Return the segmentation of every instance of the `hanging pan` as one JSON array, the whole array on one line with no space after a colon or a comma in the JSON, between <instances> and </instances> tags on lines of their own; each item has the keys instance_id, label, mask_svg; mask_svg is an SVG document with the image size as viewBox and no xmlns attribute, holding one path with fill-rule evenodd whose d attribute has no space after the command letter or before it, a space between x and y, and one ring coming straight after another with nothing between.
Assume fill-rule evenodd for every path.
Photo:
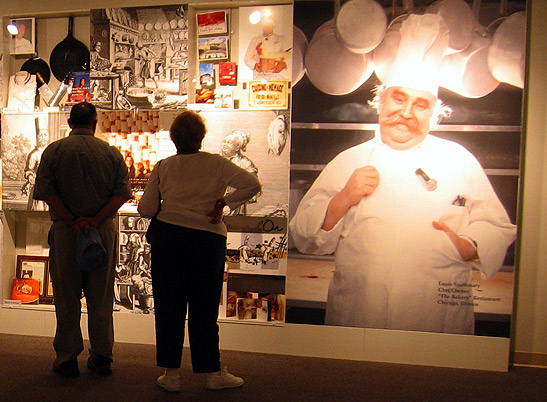
<instances>
[{"instance_id":1,"label":"hanging pan","mask_svg":"<svg viewBox=\"0 0 547 402\"><path fill-rule=\"evenodd\" d=\"M362 54L368 53L375 49L384 37L387 27L387 17L383 7L377 2L373 0L350 0L342 5L335 18L335 28L338 39L352 52Z\"/></svg>"},{"instance_id":2,"label":"hanging pan","mask_svg":"<svg viewBox=\"0 0 547 402\"><path fill-rule=\"evenodd\" d=\"M30 58L24 62L19 71L25 71L31 74L36 75L38 79L36 80L37 88L40 88L44 83L47 84L49 83L51 75L50 67L46 61L39 57L37 53L33 53L35 54Z\"/></svg>"},{"instance_id":3,"label":"hanging pan","mask_svg":"<svg viewBox=\"0 0 547 402\"><path fill-rule=\"evenodd\" d=\"M520 88L524 88L525 76L526 44L526 15L524 11L514 13L505 19L503 21L496 30L493 36L493 41L488 52L488 65L492 74L497 80Z\"/></svg>"},{"instance_id":4,"label":"hanging pan","mask_svg":"<svg viewBox=\"0 0 547 402\"><path fill-rule=\"evenodd\" d=\"M90 54L89 50L86 45L75 38L72 33L73 29L73 18L71 15L68 21L68 35L59 43L55 46L50 55L50 64L52 73L59 81L63 81L67 76L69 74L76 71L85 71L89 70Z\"/></svg>"},{"instance_id":5,"label":"hanging pan","mask_svg":"<svg viewBox=\"0 0 547 402\"><path fill-rule=\"evenodd\" d=\"M49 66L46 61L41 58L37 56L33 56L22 64L20 71L26 71L31 74L40 75L43 81L43 82L39 79L36 81L39 89L44 83L48 84L50 80L51 74Z\"/></svg>"},{"instance_id":6,"label":"hanging pan","mask_svg":"<svg viewBox=\"0 0 547 402\"><path fill-rule=\"evenodd\" d=\"M304 58L304 64L307 76L311 82L317 89L326 94L333 95L345 95L354 91L358 88L369 78L372 73L372 57L365 54L360 54L352 52L339 42L336 36L334 24L334 20L329 20L317 29L307 47Z\"/></svg>"}]
</instances>

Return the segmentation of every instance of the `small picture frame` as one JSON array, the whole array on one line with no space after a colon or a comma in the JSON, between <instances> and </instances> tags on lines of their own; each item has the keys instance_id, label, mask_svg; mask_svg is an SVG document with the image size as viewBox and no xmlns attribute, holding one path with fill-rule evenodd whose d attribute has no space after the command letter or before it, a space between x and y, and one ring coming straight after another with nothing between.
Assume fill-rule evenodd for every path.
<instances>
[{"instance_id":1,"label":"small picture frame","mask_svg":"<svg viewBox=\"0 0 547 402\"><path fill-rule=\"evenodd\" d=\"M215 12L199 13L197 15L197 24L198 36L205 35L227 34L227 16L226 11L213 11Z\"/></svg>"},{"instance_id":2,"label":"small picture frame","mask_svg":"<svg viewBox=\"0 0 547 402\"><path fill-rule=\"evenodd\" d=\"M12 38L10 42L10 54L15 55L20 55L35 54L35 18L30 17L28 18L20 18L10 19L10 24L16 25L18 32L16 35L12 35Z\"/></svg>"},{"instance_id":3,"label":"small picture frame","mask_svg":"<svg viewBox=\"0 0 547 402\"><path fill-rule=\"evenodd\" d=\"M17 260L16 277L22 279L32 278L40 281L40 303L48 302L53 299L53 294L49 269L49 257L45 256L23 255L18 255Z\"/></svg>"},{"instance_id":4,"label":"small picture frame","mask_svg":"<svg viewBox=\"0 0 547 402\"><path fill-rule=\"evenodd\" d=\"M215 89L215 72L214 63L200 63L199 68L200 84L201 88L210 89Z\"/></svg>"},{"instance_id":5,"label":"small picture frame","mask_svg":"<svg viewBox=\"0 0 547 402\"><path fill-rule=\"evenodd\" d=\"M198 38L198 45L199 61L205 61L224 60L228 59L228 36L215 36L213 37Z\"/></svg>"}]
</instances>

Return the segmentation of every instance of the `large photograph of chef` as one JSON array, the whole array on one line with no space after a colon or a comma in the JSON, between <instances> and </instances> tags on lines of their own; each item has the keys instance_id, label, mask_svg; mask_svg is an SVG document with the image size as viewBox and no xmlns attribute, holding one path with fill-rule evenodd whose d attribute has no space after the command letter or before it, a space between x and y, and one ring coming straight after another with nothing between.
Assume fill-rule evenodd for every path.
<instances>
[{"instance_id":1,"label":"large photograph of chef","mask_svg":"<svg viewBox=\"0 0 547 402\"><path fill-rule=\"evenodd\" d=\"M240 46L239 51L240 79L244 81L267 79L265 80L283 79L290 80L292 68L292 5L282 6L250 7L240 7L239 12L239 18Z\"/></svg>"},{"instance_id":2,"label":"large photograph of chef","mask_svg":"<svg viewBox=\"0 0 547 402\"><path fill-rule=\"evenodd\" d=\"M431 9L424 13L408 13L397 22L398 43L385 70L375 72L373 79L381 78L373 88L369 106L377 115L377 123L370 139L345 149L326 165L299 203L290 223L291 241L301 254L334 255L334 271L328 287L324 324L344 326L464 334L474 334L476 297L473 271L480 272L483 280L489 280L502 268L509 248L516 240L516 227L477 158L460 144L431 134L441 119L450 117L453 109L439 97L439 88L446 81L447 55L457 53L452 46L450 25L438 10ZM351 0L341 5L356 14L364 8L379 9L373 0ZM437 3L454 4L468 6L464 1L446 0ZM325 81L317 80L319 86L328 84L328 77ZM344 30L331 24L332 29Z\"/></svg>"}]
</instances>

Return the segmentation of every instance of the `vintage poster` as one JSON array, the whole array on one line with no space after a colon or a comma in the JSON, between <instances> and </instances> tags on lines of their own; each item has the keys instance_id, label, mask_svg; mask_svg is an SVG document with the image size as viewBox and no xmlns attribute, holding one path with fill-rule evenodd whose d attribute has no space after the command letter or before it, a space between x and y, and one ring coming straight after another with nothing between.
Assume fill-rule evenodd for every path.
<instances>
[{"instance_id":1,"label":"vintage poster","mask_svg":"<svg viewBox=\"0 0 547 402\"><path fill-rule=\"evenodd\" d=\"M288 81L276 80L270 80L268 81L249 81L249 106L253 108L285 109L288 107Z\"/></svg>"},{"instance_id":2,"label":"vintage poster","mask_svg":"<svg viewBox=\"0 0 547 402\"><path fill-rule=\"evenodd\" d=\"M503 12L485 3L475 14L467 2L426 2L410 11L394 6L389 2L369 2L369 14L377 17L365 27L360 24L364 2L296 2L294 6L294 25L303 35L298 44L306 72L292 89L290 224L290 255L287 279L287 322L504 337L509 337L515 274L515 255L522 99L525 54L526 1L517 2ZM454 41L452 33L455 29L468 31L465 42ZM475 58L481 59L480 68L467 69ZM482 37L477 37L475 27L481 26ZM457 12L446 5L459 7Z\"/></svg>"},{"instance_id":3,"label":"vintage poster","mask_svg":"<svg viewBox=\"0 0 547 402\"><path fill-rule=\"evenodd\" d=\"M151 274L151 247L146 241L146 231L149 225L149 220L141 217L137 214L119 214L119 241L118 262L115 273L115 296L116 310L144 314L153 313L153 294Z\"/></svg>"},{"instance_id":4,"label":"vintage poster","mask_svg":"<svg viewBox=\"0 0 547 402\"><path fill-rule=\"evenodd\" d=\"M216 36L212 37L202 37L198 38L198 55L200 61L205 60L213 61L214 60L226 60L228 57L228 42L228 36Z\"/></svg>"},{"instance_id":5,"label":"vintage poster","mask_svg":"<svg viewBox=\"0 0 547 402\"><path fill-rule=\"evenodd\" d=\"M104 109L159 108L175 109L185 106L187 102L187 85L184 80L188 73L188 34L186 10L185 5L173 6L91 9L90 93L92 101L96 106Z\"/></svg>"},{"instance_id":6,"label":"vintage poster","mask_svg":"<svg viewBox=\"0 0 547 402\"><path fill-rule=\"evenodd\" d=\"M211 11L213 12L201 13L197 13L197 19L198 35L206 35L223 34L227 33L227 16L226 11Z\"/></svg>"},{"instance_id":7,"label":"vintage poster","mask_svg":"<svg viewBox=\"0 0 547 402\"><path fill-rule=\"evenodd\" d=\"M32 199L35 179L42 153L46 147L53 139L50 128L48 113L37 112L35 113L2 113L2 209L47 210L47 205L41 201L36 201Z\"/></svg>"},{"instance_id":8,"label":"vintage poster","mask_svg":"<svg viewBox=\"0 0 547 402\"><path fill-rule=\"evenodd\" d=\"M90 89L90 76L88 71L83 71L81 72L73 72L70 79L69 83L68 94L68 102L88 102L91 100Z\"/></svg>"}]
</instances>

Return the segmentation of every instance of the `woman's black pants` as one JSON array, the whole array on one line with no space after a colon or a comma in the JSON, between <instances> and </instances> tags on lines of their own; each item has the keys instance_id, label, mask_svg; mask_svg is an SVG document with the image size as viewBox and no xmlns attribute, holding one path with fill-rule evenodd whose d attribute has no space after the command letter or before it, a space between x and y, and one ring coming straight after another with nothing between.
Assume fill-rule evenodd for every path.
<instances>
[{"instance_id":1,"label":"woman's black pants","mask_svg":"<svg viewBox=\"0 0 547 402\"><path fill-rule=\"evenodd\" d=\"M151 243L151 262L156 330L156 353L158 366L168 368L179 368L181 364L186 316L188 312L188 329L193 371L199 374L220 371L219 332L217 322L224 270L226 247L226 237L210 232L182 227L155 220L153 239L148 239Z\"/></svg>"}]
</instances>

